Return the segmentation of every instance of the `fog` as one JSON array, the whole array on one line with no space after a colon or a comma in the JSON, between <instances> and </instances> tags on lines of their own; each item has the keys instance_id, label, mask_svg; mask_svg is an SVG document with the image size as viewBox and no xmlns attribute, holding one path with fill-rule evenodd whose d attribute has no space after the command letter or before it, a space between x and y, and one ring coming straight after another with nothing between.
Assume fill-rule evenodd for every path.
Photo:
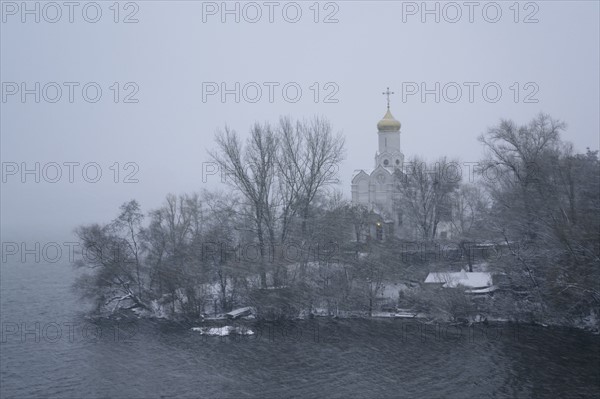
<instances>
[{"instance_id":1,"label":"fog","mask_svg":"<svg viewBox=\"0 0 600 399\"><path fill-rule=\"evenodd\" d=\"M293 3L282 2L272 7L263 3L227 3L232 13L224 13L222 2L153 2L119 3L118 14L111 3L98 2L99 13L85 2L71 10L60 2L54 9L35 2L26 3L34 14L25 13L20 2L2 2L1 49L2 100L0 117L2 170L1 217L2 240L65 240L78 224L111 221L122 203L135 197L145 212L160 205L167 193L183 193L209 189L227 189L218 174L203 175L216 130L228 126L245 135L254 121L276 123L282 114L301 119L322 114L346 137L347 157L339 171L340 189L349 199L352 171L372 167L377 144L376 124L386 112L386 99L381 93L390 87L390 110L401 123L401 146L405 156L420 155L430 160L443 155L474 163L483 156L477 137L504 117L525 124L541 111L568 123L565 139L574 143L576 152L599 149L599 4L595 2L559 2L519 3L518 14L511 3L481 3L472 10L460 3L452 9L441 3L427 3L434 14L423 13L421 2L371 2Z\"/></svg>"}]
</instances>

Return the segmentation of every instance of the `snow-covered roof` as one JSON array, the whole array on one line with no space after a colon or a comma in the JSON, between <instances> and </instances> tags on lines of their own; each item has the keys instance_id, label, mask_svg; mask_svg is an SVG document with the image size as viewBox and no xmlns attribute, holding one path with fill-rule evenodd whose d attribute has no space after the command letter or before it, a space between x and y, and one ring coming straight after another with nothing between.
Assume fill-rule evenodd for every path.
<instances>
[{"instance_id":1,"label":"snow-covered roof","mask_svg":"<svg viewBox=\"0 0 600 399\"><path fill-rule=\"evenodd\" d=\"M494 285L491 285L493 286L483 288L475 289L471 289L465 290L465 293L472 294L486 294L496 292L494 291L498 290L498 287Z\"/></svg>"},{"instance_id":2,"label":"snow-covered roof","mask_svg":"<svg viewBox=\"0 0 600 399\"><path fill-rule=\"evenodd\" d=\"M439 272L429 273L424 283L444 283L442 287L449 288L454 288L460 285L465 287L476 288L487 287L492 286L492 274L487 272L468 272L464 271L458 272Z\"/></svg>"},{"instance_id":3,"label":"snow-covered roof","mask_svg":"<svg viewBox=\"0 0 600 399\"><path fill-rule=\"evenodd\" d=\"M390 170L391 168L384 167L383 165L379 165L374 169L372 170L370 174L371 174L376 171L381 170L385 172L389 175L391 175L393 174L393 170Z\"/></svg>"},{"instance_id":4,"label":"snow-covered roof","mask_svg":"<svg viewBox=\"0 0 600 399\"><path fill-rule=\"evenodd\" d=\"M353 171L352 178L353 179L359 174L362 172L363 172L370 176L373 170L371 169L357 169Z\"/></svg>"}]
</instances>

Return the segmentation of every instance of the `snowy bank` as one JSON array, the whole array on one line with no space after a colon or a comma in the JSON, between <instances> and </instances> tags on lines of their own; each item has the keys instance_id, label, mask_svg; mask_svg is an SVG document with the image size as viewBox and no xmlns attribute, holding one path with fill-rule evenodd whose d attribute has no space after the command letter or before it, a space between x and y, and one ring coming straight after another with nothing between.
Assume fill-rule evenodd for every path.
<instances>
[{"instance_id":1,"label":"snowy bank","mask_svg":"<svg viewBox=\"0 0 600 399\"><path fill-rule=\"evenodd\" d=\"M222 327L194 327L190 330L197 332L200 332L201 335L214 336L228 336L232 334L241 335L254 335L253 331L247 328L241 327L227 326Z\"/></svg>"}]
</instances>

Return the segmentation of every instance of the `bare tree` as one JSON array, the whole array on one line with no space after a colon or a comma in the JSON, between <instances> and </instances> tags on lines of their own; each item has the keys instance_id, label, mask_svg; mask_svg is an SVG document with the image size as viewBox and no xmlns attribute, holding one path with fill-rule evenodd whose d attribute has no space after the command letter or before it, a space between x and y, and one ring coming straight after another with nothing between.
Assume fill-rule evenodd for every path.
<instances>
[{"instance_id":1,"label":"bare tree","mask_svg":"<svg viewBox=\"0 0 600 399\"><path fill-rule=\"evenodd\" d=\"M488 210L489 202L484 192L479 186L472 184L461 184L459 189L452 193L451 200L451 215L450 222L452 226L453 233L457 237L462 253L467 257L469 273L473 271L473 245L475 240L487 236L486 231L485 222Z\"/></svg>"},{"instance_id":2,"label":"bare tree","mask_svg":"<svg viewBox=\"0 0 600 399\"><path fill-rule=\"evenodd\" d=\"M229 184L238 190L245 202L259 246L261 261L259 265L260 283L264 289L267 285L267 262L272 263L274 284L278 285L280 281L281 263L273 261L275 248L281 244L285 244L296 218L301 217L301 236L303 240L308 239L307 223L311 207L317 195L326 187L336 181L337 168L343 157L343 136L333 134L330 124L325 119L316 118L309 122L294 122L289 118L282 118L276 132L267 124L261 125L255 124L245 145L243 145L237 133L228 129L217 134L218 151L209 153L227 175Z\"/></svg>"},{"instance_id":3,"label":"bare tree","mask_svg":"<svg viewBox=\"0 0 600 399\"><path fill-rule=\"evenodd\" d=\"M175 311L176 301L187 315L197 314L203 306L203 300L198 294L200 285L206 281L206 273L203 269L202 260L200 252L201 248L203 219L201 203L198 194L177 196L169 194L160 208L150 212L150 225L144 232L148 256L147 261L153 266L151 282L158 281L159 297L165 289L171 296L172 313Z\"/></svg>"},{"instance_id":4,"label":"bare tree","mask_svg":"<svg viewBox=\"0 0 600 399\"><path fill-rule=\"evenodd\" d=\"M267 277L265 264L267 260L267 245L269 238L269 234L274 235L272 224L275 220L272 207L273 193L275 185L276 159L278 144L278 139L268 123L264 125L255 124L252 128L245 146L243 146L237 133L227 128L216 135L218 151L210 152L211 157L218 163L221 169L227 175L227 182L239 191L250 210L259 246L261 260L259 265L260 283L262 288L267 288Z\"/></svg>"},{"instance_id":5,"label":"bare tree","mask_svg":"<svg viewBox=\"0 0 600 399\"><path fill-rule=\"evenodd\" d=\"M129 252L133 256L136 274L136 278L138 287L138 297L142 300L142 280L140 270L142 268L140 255L141 249L140 243L141 227L143 216L138 203L136 200L131 200L120 207L121 212L112 225L115 230L125 230L126 237L124 241L128 247Z\"/></svg>"},{"instance_id":6,"label":"bare tree","mask_svg":"<svg viewBox=\"0 0 600 399\"><path fill-rule=\"evenodd\" d=\"M133 200L122 205L120 214L112 223L102 226L96 224L78 227L75 231L82 244L84 257L75 265L81 268L86 267L91 270L91 274L85 274L77 281L76 286L84 296L93 300L98 310L102 310L111 307L113 312L118 309L124 307L128 309L139 308L148 308L147 303L143 300L144 278L140 241L142 216L138 202Z\"/></svg>"},{"instance_id":7,"label":"bare tree","mask_svg":"<svg viewBox=\"0 0 600 399\"><path fill-rule=\"evenodd\" d=\"M546 157L557 152L559 144L559 133L566 127L564 123L551 119L548 115L540 114L526 126L517 126L514 122L507 120L502 120L498 126L490 128L486 134L479 137L480 142L484 144L487 151L487 156L482 163L482 173L495 200L502 204L505 209L515 211L525 218L525 223L519 223L514 227L525 230L521 232L530 239L535 238L535 212L540 209L541 204L536 202L535 192L539 186L540 170L544 165Z\"/></svg>"},{"instance_id":8,"label":"bare tree","mask_svg":"<svg viewBox=\"0 0 600 399\"><path fill-rule=\"evenodd\" d=\"M241 224L240 217L244 217L238 212L239 202L237 197L228 194L204 191L202 195L203 201L207 209L206 216L206 240L203 244L203 259L210 264L212 281L216 281L218 287L221 307L225 311L229 311L240 294L239 290L245 288L246 279L252 272L252 268L247 266L253 263L253 254L249 253L244 245L249 243L245 238L246 232L236 227Z\"/></svg>"},{"instance_id":9,"label":"bare tree","mask_svg":"<svg viewBox=\"0 0 600 399\"><path fill-rule=\"evenodd\" d=\"M504 240L517 262L506 262L506 273L512 280L524 275L536 295L543 312L551 305L553 311L543 315L555 317L561 314L573 315L575 310L582 312L600 305L600 292L592 282L598 282L600 260L597 243L600 239L598 224L600 220L598 184L600 170L596 153L573 155L571 146L560 141L559 133L565 128L565 124L541 113L527 125L518 127L513 121L503 121L496 127L491 128L480 140L486 147L488 155L483 168L494 169L495 179L488 179L487 184L493 203L490 223ZM531 249L523 251L523 247Z\"/></svg>"},{"instance_id":10,"label":"bare tree","mask_svg":"<svg viewBox=\"0 0 600 399\"><path fill-rule=\"evenodd\" d=\"M435 238L439 222L444 218L449 219L450 209L450 195L457 188L461 177L449 174L450 162L445 157L441 158L434 164L429 166L420 158L415 156L409 162L404 165L404 170L395 172L397 186L399 190L399 207L413 224L423 239L430 240Z\"/></svg>"},{"instance_id":11,"label":"bare tree","mask_svg":"<svg viewBox=\"0 0 600 399\"><path fill-rule=\"evenodd\" d=\"M280 119L279 133L281 145L278 163L282 184L290 195L285 196L289 204L300 212L302 236L306 236L310 207L316 196L324 187L338 182L338 166L344 158L344 137L340 134L334 134L330 123L324 118L316 117L310 121L298 121L294 124L289 117Z\"/></svg>"}]
</instances>

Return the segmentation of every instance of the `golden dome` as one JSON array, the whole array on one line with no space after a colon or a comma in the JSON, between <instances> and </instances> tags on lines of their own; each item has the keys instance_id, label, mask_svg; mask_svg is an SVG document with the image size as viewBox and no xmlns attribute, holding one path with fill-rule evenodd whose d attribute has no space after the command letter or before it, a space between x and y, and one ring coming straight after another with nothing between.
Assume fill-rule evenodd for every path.
<instances>
[{"instance_id":1,"label":"golden dome","mask_svg":"<svg viewBox=\"0 0 600 399\"><path fill-rule=\"evenodd\" d=\"M379 131L399 131L401 126L400 122L394 118L389 109L389 107L383 119L378 122L377 127Z\"/></svg>"}]
</instances>

